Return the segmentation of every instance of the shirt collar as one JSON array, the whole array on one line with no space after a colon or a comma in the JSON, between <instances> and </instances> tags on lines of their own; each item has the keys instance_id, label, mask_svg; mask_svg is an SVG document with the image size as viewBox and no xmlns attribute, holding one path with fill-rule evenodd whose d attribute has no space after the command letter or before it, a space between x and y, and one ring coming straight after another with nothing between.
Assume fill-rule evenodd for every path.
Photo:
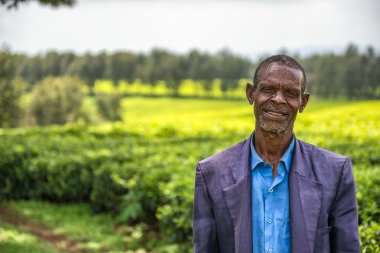
<instances>
[{"instance_id":1,"label":"shirt collar","mask_svg":"<svg viewBox=\"0 0 380 253\"><path fill-rule=\"evenodd\" d=\"M283 162L285 166L285 169L289 172L292 162L293 152L295 144L295 138L293 134L292 139L292 141L291 142L282 156L280 160L280 162ZM260 163L264 163L264 162L260 156L257 153L253 144L254 136L253 134L251 139L250 146L250 151L251 157L250 162L251 166L251 170L255 169Z\"/></svg>"}]
</instances>

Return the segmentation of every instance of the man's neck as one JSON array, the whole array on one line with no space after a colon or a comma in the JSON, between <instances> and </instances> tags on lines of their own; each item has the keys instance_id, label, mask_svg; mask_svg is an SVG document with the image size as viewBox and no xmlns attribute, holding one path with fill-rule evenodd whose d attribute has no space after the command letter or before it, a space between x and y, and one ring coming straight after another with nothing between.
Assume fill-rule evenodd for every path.
<instances>
[{"instance_id":1,"label":"man's neck","mask_svg":"<svg viewBox=\"0 0 380 253\"><path fill-rule=\"evenodd\" d=\"M271 165L273 170L273 177L277 176L277 167L280 160L282 156L285 152L292 140L293 133L292 131L280 133L275 133L267 132L258 127L255 130L253 143L255 147L256 152L263 160Z\"/></svg>"}]
</instances>

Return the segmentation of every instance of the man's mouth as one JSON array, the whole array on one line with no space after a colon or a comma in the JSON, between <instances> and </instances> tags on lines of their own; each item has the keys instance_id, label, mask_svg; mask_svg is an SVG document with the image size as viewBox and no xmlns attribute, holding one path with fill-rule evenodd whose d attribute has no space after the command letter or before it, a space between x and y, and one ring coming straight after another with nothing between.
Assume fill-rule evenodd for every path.
<instances>
[{"instance_id":1,"label":"man's mouth","mask_svg":"<svg viewBox=\"0 0 380 253\"><path fill-rule=\"evenodd\" d=\"M285 116L286 114L280 112L268 111L267 112L267 113L273 116Z\"/></svg>"},{"instance_id":2,"label":"man's mouth","mask_svg":"<svg viewBox=\"0 0 380 253\"><path fill-rule=\"evenodd\" d=\"M265 111L266 113L272 116L278 117L281 116L287 116L288 114L283 112L273 111L267 110L269 111Z\"/></svg>"}]
</instances>

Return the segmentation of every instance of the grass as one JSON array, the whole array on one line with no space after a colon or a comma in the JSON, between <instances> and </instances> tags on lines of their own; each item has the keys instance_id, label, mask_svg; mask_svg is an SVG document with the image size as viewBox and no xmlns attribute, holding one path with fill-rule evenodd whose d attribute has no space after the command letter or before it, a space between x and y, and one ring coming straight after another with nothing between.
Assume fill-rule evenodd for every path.
<instances>
[{"instance_id":1,"label":"grass","mask_svg":"<svg viewBox=\"0 0 380 253\"><path fill-rule=\"evenodd\" d=\"M9 253L58 253L58 250L53 247L53 246L46 242L40 241L37 237L25 232L14 226L6 223L0 222L0 252Z\"/></svg>"},{"instance_id":2,"label":"grass","mask_svg":"<svg viewBox=\"0 0 380 253\"><path fill-rule=\"evenodd\" d=\"M109 214L93 214L87 204L57 204L40 201L29 200L31 201L12 201L5 203L18 213L37 223L42 224L48 228L55 234L67 236L68 239L77 244L77 249L92 253L104 252L113 253L130 253L134 252L141 253L145 253L147 248L158 253L163 253L180 252L177 244L171 244L159 243L160 235L152 231L148 231L144 225L129 226L117 223L116 218ZM9 224L0 222L0 252L13 253L52 253L63 252L55 248L49 243L41 241L35 236Z\"/></svg>"},{"instance_id":3,"label":"grass","mask_svg":"<svg viewBox=\"0 0 380 253\"><path fill-rule=\"evenodd\" d=\"M71 240L78 242L78 248L91 252L124 252L129 248L136 249L140 244L140 240L142 236L142 228L135 228L124 226L118 226L114 218L110 215L93 215L87 204L67 204L63 205L37 201L14 201L7 203L11 208L32 220L45 225L55 233L65 235Z\"/></svg>"}]
</instances>

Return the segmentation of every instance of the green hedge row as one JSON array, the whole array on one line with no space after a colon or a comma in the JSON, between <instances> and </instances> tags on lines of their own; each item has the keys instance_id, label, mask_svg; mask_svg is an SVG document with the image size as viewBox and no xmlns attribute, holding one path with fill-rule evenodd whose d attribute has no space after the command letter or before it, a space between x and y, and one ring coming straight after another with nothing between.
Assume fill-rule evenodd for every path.
<instances>
[{"instance_id":1,"label":"green hedge row","mask_svg":"<svg viewBox=\"0 0 380 253\"><path fill-rule=\"evenodd\" d=\"M115 125L106 131L99 131L82 126L73 125L62 127L34 128L23 130L4 130L0 136L0 198L11 199L40 199L58 202L84 202L89 203L94 212L109 212L115 215L120 222L138 223L142 222L163 233L168 241L191 245L191 222L195 166L197 161L249 136L240 132L208 133L193 137L170 131L165 135L165 127L154 136L144 136L123 129ZM354 163L361 226L360 231L364 252L379 252L380 234L380 177L380 159L379 140L369 139L353 145L351 138L341 135L336 141L331 140L327 143L318 143L326 148L350 156ZM315 136L302 136L309 142Z\"/></svg>"},{"instance_id":2,"label":"green hedge row","mask_svg":"<svg viewBox=\"0 0 380 253\"><path fill-rule=\"evenodd\" d=\"M159 135L149 139L116 128L106 132L89 131L86 127L68 126L69 127L35 128L26 131L8 130L0 136L0 198L9 199L41 199L56 202L85 202L89 203L94 212L110 212L116 215L120 222L144 222L165 232L170 241L182 242L191 241L191 217L195 166L196 162L206 155L215 152L218 146L214 140L203 138L193 139L183 137L179 139L175 137L166 138L162 137L163 131L159 131Z\"/></svg>"}]
</instances>

